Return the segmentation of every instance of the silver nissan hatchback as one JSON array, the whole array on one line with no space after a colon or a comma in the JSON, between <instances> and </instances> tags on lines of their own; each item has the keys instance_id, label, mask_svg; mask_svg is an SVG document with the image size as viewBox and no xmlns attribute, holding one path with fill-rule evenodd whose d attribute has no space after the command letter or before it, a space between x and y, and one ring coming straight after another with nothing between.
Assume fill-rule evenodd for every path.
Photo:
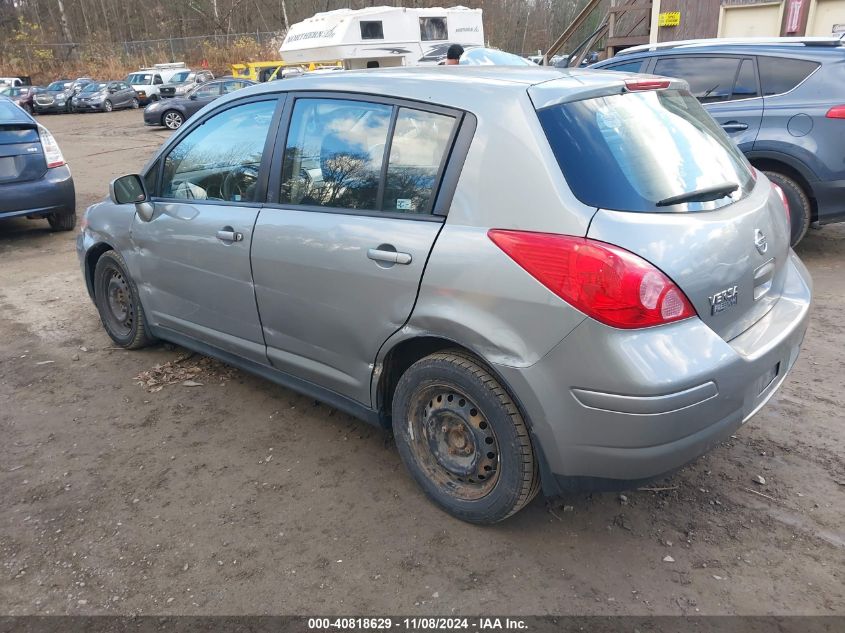
<instances>
[{"instance_id":1,"label":"silver nissan hatchback","mask_svg":"<svg viewBox=\"0 0 845 633\"><path fill-rule=\"evenodd\" d=\"M615 490L670 472L717 445L759 410L779 389L795 361L808 323L812 281L789 245L789 212L782 193L751 166L681 82L641 75L535 68L443 67L338 73L255 86L209 104L167 141L142 172L113 181L109 198L88 208L77 243L83 274L106 331L120 347L139 348L159 338L220 359L392 430L403 462L427 495L450 514L475 524L501 521L527 504L540 489L551 496L574 487Z\"/></svg>"}]
</instances>

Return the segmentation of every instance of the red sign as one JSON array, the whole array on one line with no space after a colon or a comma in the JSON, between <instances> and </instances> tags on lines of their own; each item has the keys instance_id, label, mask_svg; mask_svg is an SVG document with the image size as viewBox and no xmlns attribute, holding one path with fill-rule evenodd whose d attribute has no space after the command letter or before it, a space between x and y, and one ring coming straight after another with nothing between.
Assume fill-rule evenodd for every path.
<instances>
[{"instance_id":1,"label":"red sign","mask_svg":"<svg viewBox=\"0 0 845 633\"><path fill-rule=\"evenodd\" d=\"M799 32L801 12L804 0L790 0L788 6L788 10L786 24L786 34L793 34Z\"/></svg>"}]
</instances>

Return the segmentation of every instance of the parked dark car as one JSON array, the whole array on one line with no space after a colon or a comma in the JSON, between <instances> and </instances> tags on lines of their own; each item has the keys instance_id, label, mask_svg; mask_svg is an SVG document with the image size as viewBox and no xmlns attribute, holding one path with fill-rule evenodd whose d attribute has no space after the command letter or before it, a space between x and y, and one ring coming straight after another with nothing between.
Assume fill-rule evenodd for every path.
<instances>
[{"instance_id":1,"label":"parked dark car","mask_svg":"<svg viewBox=\"0 0 845 633\"><path fill-rule=\"evenodd\" d=\"M214 79L214 75L210 71L206 70L195 71L191 70L185 70L174 75L169 82L163 85L159 89L159 93L162 98L168 98L185 96L187 94L198 85L205 83Z\"/></svg>"},{"instance_id":2,"label":"parked dark car","mask_svg":"<svg viewBox=\"0 0 845 633\"><path fill-rule=\"evenodd\" d=\"M35 95L33 102L33 110L35 114L56 113L67 113L72 111L72 97L77 94L87 85L93 81L89 78L80 78L75 80L63 79L55 81L48 85L44 91Z\"/></svg>"},{"instance_id":3,"label":"parked dark car","mask_svg":"<svg viewBox=\"0 0 845 633\"><path fill-rule=\"evenodd\" d=\"M172 130L178 129L187 119L198 111L204 106L221 96L257 83L250 80L231 77L225 77L208 82L197 87L184 98L176 97L155 102L146 107L144 111L144 121L146 125L167 127Z\"/></svg>"},{"instance_id":4,"label":"parked dark car","mask_svg":"<svg viewBox=\"0 0 845 633\"><path fill-rule=\"evenodd\" d=\"M130 108L138 109L140 102L137 93L126 81L109 81L107 82L93 82L87 85L76 95L72 99L72 109L77 112L92 111L110 112L115 109Z\"/></svg>"},{"instance_id":5,"label":"parked dark car","mask_svg":"<svg viewBox=\"0 0 845 633\"><path fill-rule=\"evenodd\" d=\"M5 96L29 113L33 113L33 99L37 92L44 91L44 87L32 86L21 86L17 87L8 87L0 91L0 96Z\"/></svg>"},{"instance_id":6,"label":"parked dark car","mask_svg":"<svg viewBox=\"0 0 845 633\"><path fill-rule=\"evenodd\" d=\"M703 40L629 49L592 67L618 71L647 73L686 79L693 93L738 145L750 162L784 190L790 207L793 246L801 240L812 222L829 223L845 220L845 42L836 38L776 38L768 41L727 42L720 40Z\"/></svg>"},{"instance_id":7,"label":"parked dark car","mask_svg":"<svg viewBox=\"0 0 845 633\"><path fill-rule=\"evenodd\" d=\"M55 140L48 130L36 122L34 118L7 98L0 97L0 218L23 216L31 218L46 218L53 230L72 230L76 225L75 204L75 189L70 171Z\"/></svg>"}]
</instances>

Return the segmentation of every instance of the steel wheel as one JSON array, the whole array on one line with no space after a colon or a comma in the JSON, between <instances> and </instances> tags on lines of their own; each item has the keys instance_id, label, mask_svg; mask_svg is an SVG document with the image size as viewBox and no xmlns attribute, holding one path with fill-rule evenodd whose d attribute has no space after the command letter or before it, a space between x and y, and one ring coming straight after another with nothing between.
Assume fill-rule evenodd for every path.
<instances>
[{"instance_id":1,"label":"steel wheel","mask_svg":"<svg viewBox=\"0 0 845 633\"><path fill-rule=\"evenodd\" d=\"M109 326L120 336L130 336L135 317L135 312L132 300L132 294L128 282L120 270L113 269L105 284L107 309L105 316L109 322Z\"/></svg>"},{"instance_id":2,"label":"steel wheel","mask_svg":"<svg viewBox=\"0 0 845 633\"><path fill-rule=\"evenodd\" d=\"M463 500L477 500L487 495L496 486L499 470L499 447L495 433L481 410L466 395L445 385L434 385L417 392L412 403L412 450L429 477L452 495Z\"/></svg>"},{"instance_id":3,"label":"steel wheel","mask_svg":"<svg viewBox=\"0 0 845 633\"><path fill-rule=\"evenodd\" d=\"M95 266L93 282L95 304L105 329L114 342L121 347L128 349L138 349L151 343L155 339L148 333L144 313L135 284L126 271L125 260L115 251L107 251L100 256Z\"/></svg>"},{"instance_id":4,"label":"steel wheel","mask_svg":"<svg viewBox=\"0 0 845 633\"><path fill-rule=\"evenodd\" d=\"M162 119L164 124L168 129L175 130L179 128L183 124L184 120L183 116L179 112L171 110L164 114Z\"/></svg>"}]
</instances>

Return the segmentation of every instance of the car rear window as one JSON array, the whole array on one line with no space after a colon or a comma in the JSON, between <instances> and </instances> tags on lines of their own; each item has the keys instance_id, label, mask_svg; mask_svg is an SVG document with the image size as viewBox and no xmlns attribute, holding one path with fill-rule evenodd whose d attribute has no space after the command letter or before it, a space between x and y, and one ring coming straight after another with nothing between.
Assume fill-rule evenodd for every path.
<instances>
[{"instance_id":1,"label":"car rear window","mask_svg":"<svg viewBox=\"0 0 845 633\"><path fill-rule=\"evenodd\" d=\"M807 78L820 64L812 61L784 58L759 56L758 61L761 83L764 96L772 96L790 91Z\"/></svg>"},{"instance_id":2,"label":"car rear window","mask_svg":"<svg viewBox=\"0 0 845 633\"><path fill-rule=\"evenodd\" d=\"M686 91L660 90L607 96L556 105L539 111L538 116L560 167L575 196L586 205L612 210L646 212L677 211L700 211L716 209L744 197L753 186L752 171L746 159L694 97ZM737 190L716 200L701 200L665 205L669 198L727 184L737 184Z\"/></svg>"},{"instance_id":3,"label":"car rear window","mask_svg":"<svg viewBox=\"0 0 845 633\"><path fill-rule=\"evenodd\" d=\"M5 145L23 143L30 143L39 142L39 137L37 129L33 125L21 124L4 124L2 120L2 114L0 114L0 145Z\"/></svg>"}]
</instances>

